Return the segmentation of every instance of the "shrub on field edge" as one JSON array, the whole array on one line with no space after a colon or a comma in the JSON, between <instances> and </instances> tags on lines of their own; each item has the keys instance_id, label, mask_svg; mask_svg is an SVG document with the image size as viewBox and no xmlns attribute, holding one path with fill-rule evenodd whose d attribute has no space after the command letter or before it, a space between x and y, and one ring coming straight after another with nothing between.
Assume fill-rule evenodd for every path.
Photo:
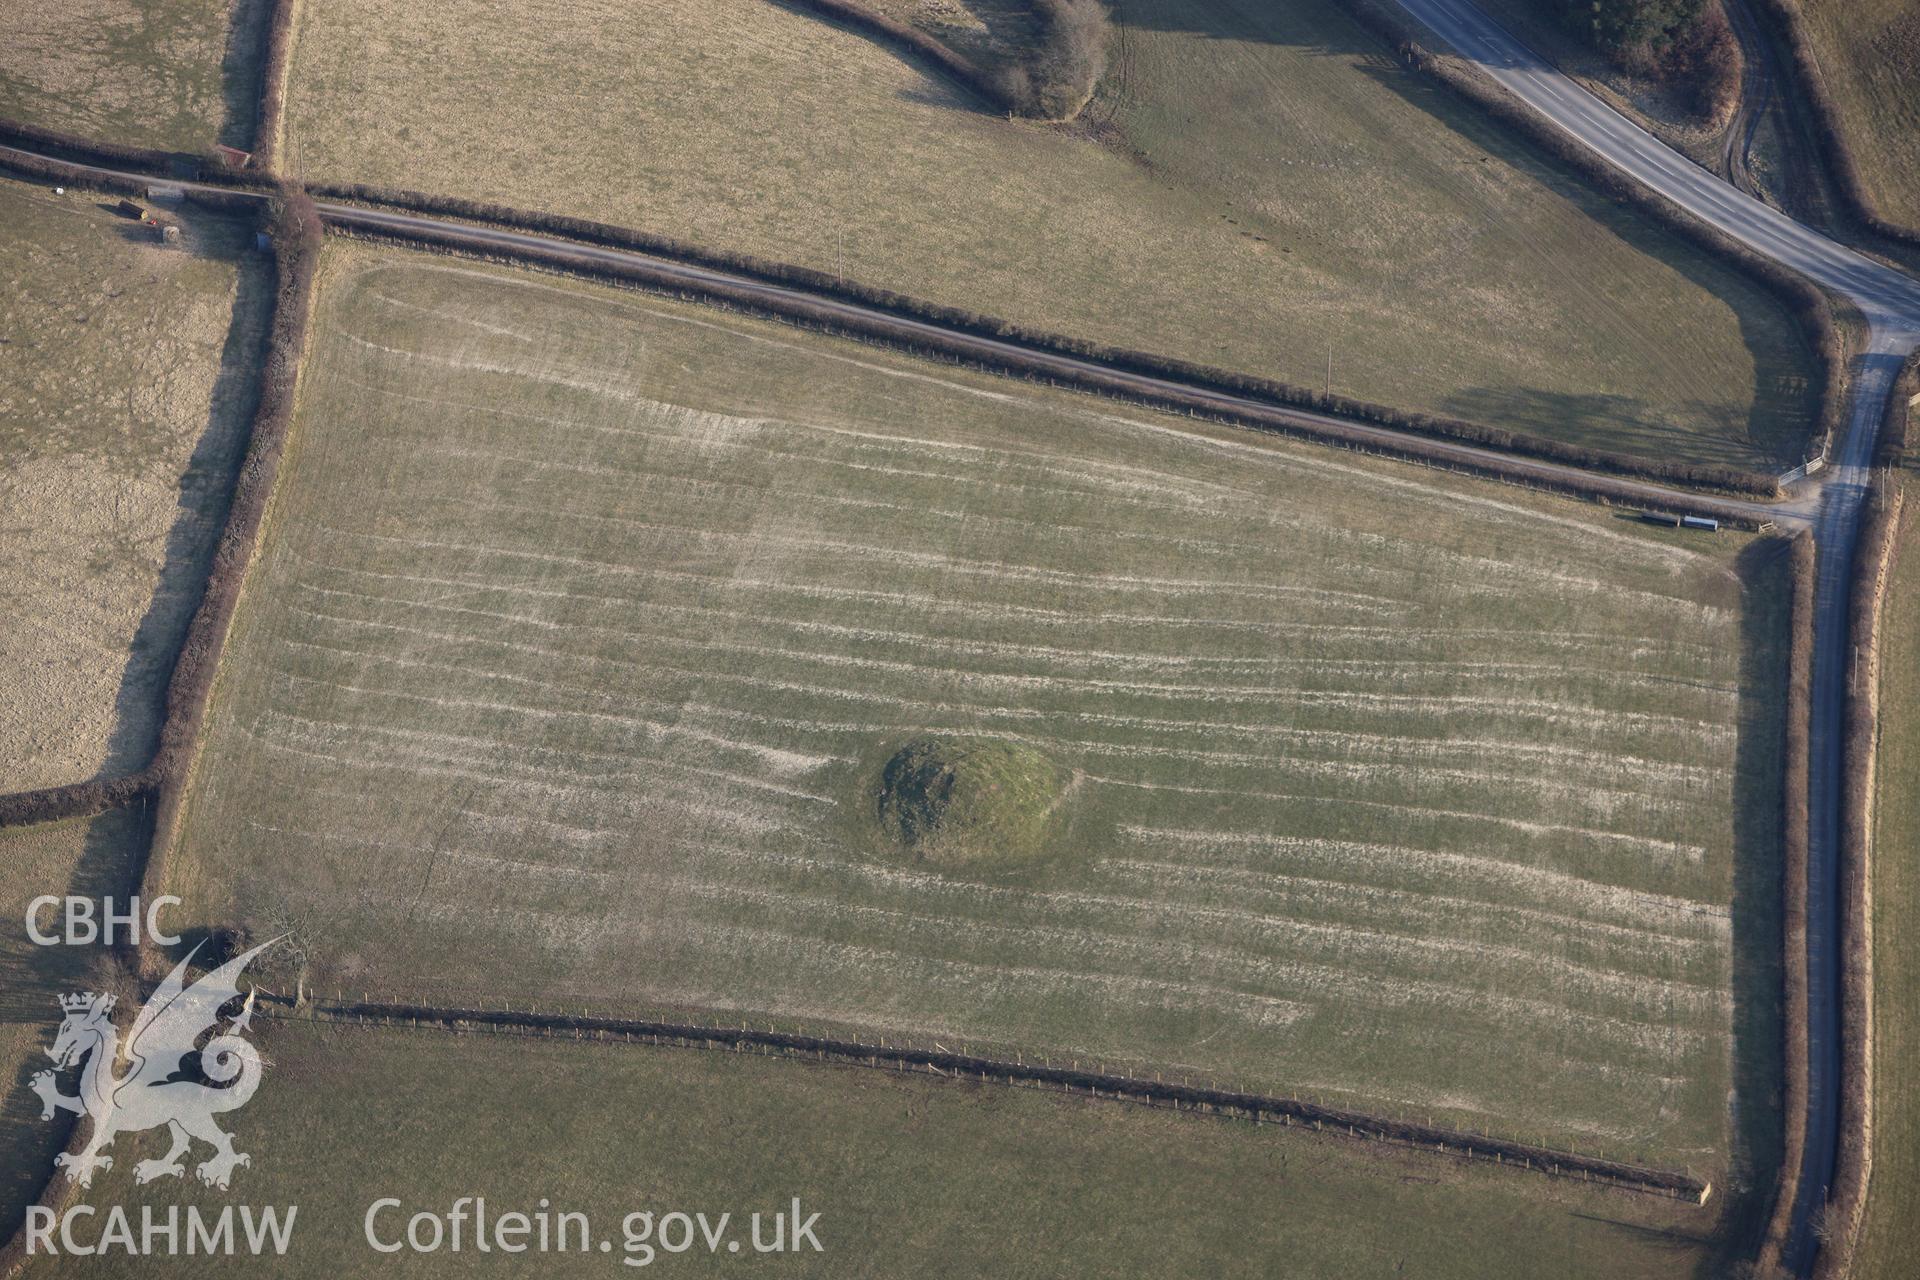
<instances>
[{"instance_id":1,"label":"shrub on field edge","mask_svg":"<svg viewBox=\"0 0 1920 1280\"><path fill-rule=\"evenodd\" d=\"M1000 74L1000 94L1011 107L1025 115L1048 120L1068 120L1077 115L1091 97L1106 66L1108 44L1111 37L1111 19L1102 0L1038 0L1034 7L1040 28L1035 48L1024 61L1010 66Z\"/></svg>"}]
</instances>

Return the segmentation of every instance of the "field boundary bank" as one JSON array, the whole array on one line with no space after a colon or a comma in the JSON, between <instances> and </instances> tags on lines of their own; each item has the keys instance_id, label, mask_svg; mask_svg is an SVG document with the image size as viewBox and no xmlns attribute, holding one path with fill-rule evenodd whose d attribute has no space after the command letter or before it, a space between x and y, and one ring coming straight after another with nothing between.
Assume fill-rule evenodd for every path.
<instances>
[{"instance_id":1,"label":"field boundary bank","mask_svg":"<svg viewBox=\"0 0 1920 1280\"><path fill-rule=\"evenodd\" d=\"M1177 381L1199 390L1270 402L1273 407L1336 416L1418 437L1455 442L1630 479L1692 487L1748 499L1769 500L1781 495L1776 475L1716 464L1677 463L1595 449L1442 415L1406 410L1175 358L1026 327L1014 321L939 304L804 267L704 247L668 237L568 216L544 214L458 198L358 184L316 184L309 189L322 199L438 218L458 218L479 224L475 230L498 229L557 237L589 245L660 257L868 308L905 320L938 326L959 334L1023 348L1037 356L1059 356L1106 365L1117 372Z\"/></svg>"},{"instance_id":2,"label":"field boundary bank","mask_svg":"<svg viewBox=\"0 0 1920 1280\"><path fill-rule=\"evenodd\" d=\"M305 337L313 271L320 242L320 223L308 202L304 218L297 207L305 198L297 195L282 203L271 234L275 287L259 378L258 398L212 561L168 682L155 753L147 767L129 774L0 796L0 828L85 817L157 797L162 822L177 809L181 789L196 749L199 729L245 570L251 562L292 414L293 389Z\"/></svg>"},{"instance_id":3,"label":"field boundary bank","mask_svg":"<svg viewBox=\"0 0 1920 1280\"><path fill-rule=\"evenodd\" d=\"M1808 980L1807 961L1807 923L1809 875L1812 672L1815 637L1817 550L1812 530L1803 530L1794 537L1790 570L1790 612L1784 774L1781 892L1782 998L1782 1111L1789 1115L1804 1114L1809 1090L1807 1039ZM1773 1206L1757 1239L1757 1275L1773 1275L1790 1229L1794 1197L1804 1159L1805 1135L1803 1126L1785 1125L1781 1157L1773 1191Z\"/></svg>"},{"instance_id":4,"label":"field boundary bank","mask_svg":"<svg viewBox=\"0 0 1920 1280\"><path fill-rule=\"evenodd\" d=\"M514 266L543 269L602 283L634 287L792 323L822 333L869 342L916 355L1001 374L1007 374L1179 414L1321 443L1613 506L1712 516L1728 526L1755 531L1772 524L1763 511L1709 496L1647 488L1634 481L1546 468L1568 464L1528 465L1531 460L1494 451L1463 453L1480 447L1426 439L1385 428L1349 424L1305 410L1263 406L1223 391L1144 388L1125 372L1064 367L1042 355L992 350L970 335L906 330L879 316L862 316L802 298L781 296L751 282L690 278L666 265L598 260L566 249L508 245L461 232L357 220L350 211L329 208L322 215L336 230L353 237Z\"/></svg>"},{"instance_id":5,"label":"field boundary bank","mask_svg":"<svg viewBox=\"0 0 1920 1280\"><path fill-rule=\"evenodd\" d=\"M260 172L236 169L226 164L218 156L130 146L68 134L0 116L0 143L38 153L38 160L84 166L103 166L138 173L141 180L115 175L72 175L73 184L139 193L149 185L185 181L233 188L267 196L280 188L276 180ZM7 157L0 161L6 168L17 168L17 157ZM112 178L120 188L104 188L102 178Z\"/></svg>"},{"instance_id":6,"label":"field boundary bank","mask_svg":"<svg viewBox=\"0 0 1920 1280\"><path fill-rule=\"evenodd\" d=\"M194 192L192 197L215 208L253 210L269 230L275 282L259 376L259 389L242 457L211 564L168 683L157 748L152 762L136 774L0 796L0 827L90 816L157 797L159 810L145 850L129 869L128 880L135 892L162 868L189 771L198 750L199 732L245 573L252 562L292 417L294 393L304 348L323 227L304 192L295 192L264 208L259 197ZM79 1188L52 1166L34 1203L59 1212L76 1200ZM0 1250L0 1280L13 1280L27 1269L24 1220ZM70 1122L64 1151L77 1156L86 1142L78 1122ZM148 955L144 949L135 955L117 954L133 978ZM79 173L70 179L77 185L100 186L93 174ZM119 1019L131 1018L131 1006L118 1010ZM0 168L11 167L11 157L0 157Z\"/></svg>"},{"instance_id":7,"label":"field boundary bank","mask_svg":"<svg viewBox=\"0 0 1920 1280\"><path fill-rule=\"evenodd\" d=\"M1908 249L1920 250L1920 229L1887 220L1867 188L1851 138L1818 61L1799 0L1749 0L1759 12L1767 36L1786 52L1789 113L1802 120L1813 135L1813 150L1847 217L1869 232Z\"/></svg>"},{"instance_id":8,"label":"field boundary bank","mask_svg":"<svg viewBox=\"0 0 1920 1280\"><path fill-rule=\"evenodd\" d=\"M1278 408L1343 417L1415 437L1448 441L1652 483L1685 486L1742 498L1768 500L1781 496L1777 476L1719 464L1681 463L1595 449L1446 416L1401 409L1186 360L1028 328L1013 321L920 299L809 268L702 246L663 235L562 215L538 213L462 198L359 184L311 183L306 190L326 201L361 204L422 217L463 219L493 229L567 239L588 245L659 257L882 312L904 320L1027 349L1037 356L1055 356L1107 365L1120 372L1176 381L1204 390L1269 402ZM0 142L56 153L41 159L80 164L103 164L153 172L156 182L192 180L262 195L278 190L273 180L257 174L220 168L186 154L112 146L0 119ZM1816 357L1816 376L1822 379L1822 411L1815 438L1824 449L1830 398L1837 403L1835 386ZM0 163L38 177L63 177L76 184L90 181L83 175L17 163L9 156ZM121 178L111 189L138 196L142 184ZM1811 291L1824 309L1825 296L1784 269L1772 269ZM1818 357L1820 346L1807 334L1808 322L1796 312L1795 322Z\"/></svg>"},{"instance_id":9,"label":"field boundary bank","mask_svg":"<svg viewBox=\"0 0 1920 1280\"><path fill-rule=\"evenodd\" d=\"M1606 161L1564 135L1490 79L1456 65L1451 55L1437 53L1426 43L1433 38L1426 28L1390 0L1340 0L1350 13L1408 65L1519 136L1553 160L1567 166L1598 191L1636 209L1769 292L1784 305L1813 355L1821 387L1815 428L1801 466L1827 462L1844 414L1851 351L1835 320L1833 304L1824 291L1803 276L1696 218L1679 204L1615 170Z\"/></svg>"},{"instance_id":10,"label":"field boundary bank","mask_svg":"<svg viewBox=\"0 0 1920 1280\"><path fill-rule=\"evenodd\" d=\"M0 829L92 816L138 803L147 803L161 793L171 768L177 764L182 734L171 726L195 694L182 680L197 678L187 669L189 649L206 628L207 595L224 558L230 555L226 533L241 510L243 485L258 485L258 457L269 410L265 389L285 298L278 264L280 257L276 244L275 292L259 374L262 396L248 425L247 438L229 502L227 519L215 548L215 557L170 676L154 755L144 767L124 774L0 795ZM63 179L81 185L130 194L142 194L146 185L138 182L97 182L94 175L54 159L15 166L15 157L0 157L0 169L26 168L36 178ZM251 195L229 195L219 192L190 192L190 198L221 213L261 213L259 200ZM210 689L210 670L199 675Z\"/></svg>"},{"instance_id":11,"label":"field boundary bank","mask_svg":"<svg viewBox=\"0 0 1920 1280\"><path fill-rule=\"evenodd\" d=\"M948 1049L828 1037L755 1028L588 1015L441 1006L375 999L295 1002L291 997L261 993L258 1010L273 1018L393 1026L427 1026L452 1031L488 1030L579 1039L639 1042L768 1054L798 1059L1012 1085L1058 1086L1064 1091L1329 1133L1609 1186L1704 1205L1713 1184L1686 1171L1664 1170L1472 1132L1379 1116L1290 1097L1252 1093L1041 1062L1002 1059Z\"/></svg>"},{"instance_id":12,"label":"field boundary bank","mask_svg":"<svg viewBox=\"0 0 1920 1280\"><path fill-rule=\"evenodd\" d=\"M269 10L265 32L261 79L261 92L258 100L252 151L254 167L272 173L278 161L284 117L286 88L290 66L298 0L267 0Z\"/></svg>"},{"instance_id":13,"label":"field boundary bank","mask_svg":"<svg viewBox=\"0 0 1920 1280\"><path fill-rule=\"evenodd\" d=\"M1865 1218L1873 1165L1874 1002L1872 891L1882 606L1903 517L1904 491L1888 473L1902 464L1911 413L1908 400L1920 392L1920 352L1913 354L1894 380L1852 567L1848 606L1856 656L1848 682L1842 732L1842 779L1840 823L1841 1041L1838 1153L1825 1221L1830 1236L1819 1252L1814 1273L1816 1280L1841 1280L1850 1274Z\"/></svg>"},{"instance_id":14,"label":"field boundary bank","mask_svg":"<svg viewBox=\"0 0 1920 1280\"><path fill-rule=\"evenodd\" d=\"M962 337L948 344L903 335L874 316L871 328L854 326L842 314L826 314L794 298L783 308L776 298L731 289L632 264L621 269L569 255L562 249L514 249L448 232L377 227L353 234L518 265L531 264L618 285L640 285L670 294L797 323L826 333L879 343L925 357L1033 379L1185 415L1309 440L1353 451L1614 506L1656 509L1672 514L1707 514L1734 528L1756 529L1767 523L1751 511L1703 496L1645 491L1630 481L1613 481L1601 476L1573 478L1529 470L1521 459L1485 454L1468 459L1401 432L1384 439L1333 420L1305 421L1280 407L1224 406L1201 388L1192 395L1150 394L1089 373L1077 379L1053 365L1036 366L1004 352L991 359ZM134 773L0 795L0 828L86 817L159 796L165 821L175 807L166 800L174 774L189 746L172 727L176 716L210 691L214 662L188 670L185 644L168 689L157 754L146 767ZM287 424L261 417L290 411L290 392L285 403L261 397L229 509L229 529L235 514L251 513L253 538L271 486L270 473L263 482L256 464L270 449L275 467ZM98 174L64 161L43 157L0 156L0 169L126 194L143 195L148 183ZM190 190L189 199L223 212L257 210L276 190L264 182L246 182L237 190ZM300 334L283 334L279 326L284 291L278 295L268 337L268 352L302 345L310 290L302 290ZM188 632L187 645L193 645L216 625L223 636L232 604L217 623L206 612L216 583L210 575ZM216 575L235 572L225 565L241 552L223 531L213 566ZM182 681L189 678L205 686L194 696ZM322 219L338 223L352 215L329 214Z\"/></svg>"},{"instance_id":15,"label":"field boundary bank","mask_svg":"<svg viewBox=\"0 0 1920 1280\"><path fill-rule=\"evenodd\" d=\"M260 380L259 401L245 456L211 567L169 685L159 748L153 767L158 786L155 822L141 883L156 881L164 867L188 781L200 747L201 730L232 619L266 519L294 411L296 385L307 337L315 277L324 231L310 200L297 190L277 201L269 216L275 266L276 294Z\"/></svg>"},{"instance_id":16,"label":"field boundary bank","mask_svg":"<svg viewBox=\"0 0 1920 1280\"><path fill-rule=\"evenodd\" d=\"M1855 657L1848 681L1842 730L1840 841L1840 1072L1837 1158L1825 1210L1826 1239L1820 1247L1813 1274L1817 1280L1843 1280L1849 1273L1862 1222L1872 1160L1872 942L1870 865L1877 729L1878 629L1883 592L1902 504L1900 489L1877 480L1870 495L1855 551L1849 601Z\"/></svg>"},{"instance_id":17,"label":"field boundary bank","mask_svg":"<svg viewBox=\"0 0 1920 1280\"><path fill-rule=\"evenodd\" d=\"M92 816L151 799L157 788L158 780L154 764L128 774L0 795L0 829Z\"/></svg>"}]
</instances>

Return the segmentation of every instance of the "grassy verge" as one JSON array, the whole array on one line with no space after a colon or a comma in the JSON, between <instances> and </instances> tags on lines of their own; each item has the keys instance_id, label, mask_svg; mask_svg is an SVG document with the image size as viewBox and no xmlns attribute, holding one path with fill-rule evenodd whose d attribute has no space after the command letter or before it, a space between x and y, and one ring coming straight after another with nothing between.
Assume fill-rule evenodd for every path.
<instances>
[{"instance_id":1,"label":"grassy verge","mask_svg":"<svg viewBox=\"0 0 1920 1280\"><path fill-rule=\"evenodd\" d=\"M1807 425L1806 357L1781 310L1755 289L1530 153L1394 61L1329 0L1254 13L1212 0L1138 0L1123 9L1108 87L1073 130L997 118L874 42L761 0L670 0L653 24L623 24L594 4L407 9L355 0L304 11L293 61L286 163L306 177L438 190L641 226L1068 333L1604 448L1753 465L1797 460ZM555 84L537 113L516 108L513 94ZM392 33L371 49L356 35L371 23ZM627 123L617 132L597 127L612 103ZM621 32L621 56L601 55L609 28Z\"/></svg>"},{"instance_id":2,"label":"grassy verge","mask_svg":"<svg viewBox=\"0 0 1920 1280\"><path fill-rule=\"evenodd\" d=\"M377 1219L381 1233L420 1209L443 1214L458 1196L486 1196L490 1214L549 1207L588 1214L591 1241L610 1240L613 1249L540 1256L537 1275L606 1275L624 1268L623 1216L638 1211L732 1213L734 1231L747 1240L749 1214L804 1205L824 1250L757 1259L758 1269L800 1275L1267 1276L1280 1258L1291 1271L1325 1280L1393 1275L1482 1280L1624 1280L1690 1274L1712 1257L1715 1212L1302 1135L1021 1090L974 1086L719 1053L272 1022L262 1035L274 1068L232 1127L254 1160L225 1197L190 1185L131 1186L132 1156L149 1154L153 1135L120 1140L127 1153L90 1199L95 1203L196 1203L207 1213L230 1201L300 1205L293 1246L273 1272L287 1277L535 1273L531 1258L457 1254L380 1256L364 1244L363 1215L376 1198L399 1197L405 1207ZM252 1259L44 1259L28 1276L257 1274ZM739 1257L705 1247L652 1260L673 1274L738 1271Z\"/></svg>"},{"instance_id":3,"label":"grassy verge","mask_svg":"<svg viewBox=\"0 0 1920 1280\"><path fill-rule=\"evenodd\" d=\"M0 220L9 231L0 251L0 486L10 517L0 539L0 590L10 605L0 619L0 645L11 658L0 678L0 790L20 790L142 768L153 751L162 694L225 510L237 452L254 397L253 374L265 301L264 271L246 227L191 208L179 212L182 240L163 247L149 229L105 211L101 197L0 182Z\"/></svg>"},{"instance_id":4,"label":"grassy verge","mask_svg":"<svg viewBox=\"0 0 1920 1280\"><path fill-rule=\"evenodd\" d=\"M1916 488L1909 478L1905 511L1882 604L1878 742L1872 874L1874 1091L1872 1118L1872 1169L1864 1223L1852 1274L1862 1280L1887 1280L1907 1274L1920 1243L1920 1117L1907 1066L1920 1051L1920 949L1914 945L1907 926L1920 906L1920 804L1912 784L1920 765L1920 516L1915 510Z\"/></svg>"},{"instance_id":5,"label":"grassy verge","mask_svg":"<svg viewBox=\"0 0 1920 1280\"><path fill-rule=\"evenodd\" d=\"M1912 0L1801 0L1807 31L1813 42L1828 91L1839 112L1866 190L1884 219L1910 227L1920 227L1920 4Z\"/></svg>"},{"instance_id":6,"label":"grassy verge","mask_svg":"<svg viewBox=\"0 0 1920 1280\"><path fill-rule=\"evenodd\" d=\"M1765 1045L1749 994L1772 990L1749 948L1778 929L1748 886L1777 871L1778 565L1765 541L1650 532L1603 512L1092 404L703 311L510 273L357 250L334 256L274 520L235 626L167 885L219 923L307 934L318 984L531 999L692 1004L1143 1061L1566 1138L1655 1162L1725 1167L1734 1065ZM877 820L879 771L901 742L927 733L1026 744L1067 774L1036 856L990 872L944 871L904 855Z\"/></svg>"}]
</instances>

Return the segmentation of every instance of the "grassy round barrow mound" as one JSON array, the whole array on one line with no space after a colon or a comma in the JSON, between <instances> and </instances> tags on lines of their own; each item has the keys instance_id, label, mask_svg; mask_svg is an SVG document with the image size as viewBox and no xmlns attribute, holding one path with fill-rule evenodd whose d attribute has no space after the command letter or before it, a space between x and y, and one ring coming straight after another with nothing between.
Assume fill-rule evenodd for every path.
<instances>
[{"instance_id":1,"label":"grassy round barrow mound","mask_svg":"<svg viewBox=\"0 0 1920 1280\"><path fill-rule=\"evenodd\" d=\"M1041 853L1048 820L1069 779L1069 774L1033 747L994 739L932 736L914 739L898 749L883 766L878 794L878 818L887 838L921 862L939 868L984 867L1024 863Z\"/></svg>"}]
</instances>

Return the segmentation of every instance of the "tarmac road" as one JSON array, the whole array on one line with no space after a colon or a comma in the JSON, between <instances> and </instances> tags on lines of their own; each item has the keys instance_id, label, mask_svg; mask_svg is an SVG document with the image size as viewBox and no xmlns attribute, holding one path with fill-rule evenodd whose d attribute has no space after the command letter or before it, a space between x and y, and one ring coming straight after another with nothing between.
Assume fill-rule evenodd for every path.
<instances>
[{"instance_id":1,"label":"tarmac road","mask_svg":"<svg viewBox=\"0 0 1920 1280\"><path fill-rule=\"evenodd\" d=\"M1671 509L1732 508L1766 520L1813 524L1819 544L1811 752L1808 924L1809 1107L1805 1164L1796 1199L1790 1259L1802 1272L1812 1264L1812 1215L1825 1202L1836 1153L1839 1061L1837 845L1841 715L1848 653L1846 583L1875 441L1890 383L1905 354L1920 344L1920 283L1845 247L1737 190L1658 141L1550 66L1465 0L1399 0L1400 5L1528 104L1607 160L1713 225L1853 301L1871 325L1870 350L1855 364L1847 421L1825 471L1787 502L1772 504L1716 499L1651 483L1603 477L1642 500ZM795 298L849 317L884 318L892 325L958 342L988 356L1017 352L1064 372L1093 372L1137 390L1199 394L1225 410L1255 409L1306 425L1334 425L1388 449L1409 437L1402 432L1210 390L971 334L795 288L668 258L442 218L318 201L322 216L339 224L421 230L459 236L510 254L531 249L595 262L637 264L693 282L717 282L772 298ZM1495 461L1546 480L1595 478L1584 469L1462 443L1416 437L1465 467ZM161 185L231 191L223 188L80 164L82 170ZM30 151L0 145L0 153L36 155Z\"/></svg>"},{"instance_id":2,"label":"tarmac road","mask_svg":"<svg viewBox=\"0 0 1920 1280\"><path fill-rule=\"evenodd\" d=\"M1838 830L1842 716L1849 645L1847 583L1876 438L1893 378L1906 354L1920 346L1920 282L1860 255L1747 195L1670 149L1570 80L1466 0L1398 0L1401 6L1542 116L1608 162L1712 225L1855 303L1870 324L1868 350L1854 363L1847 419L1819 488L1814 524L1818 547L1811 735L1808 918L1808 1105L1805 1152L1785 1260L1799 1275L1809 1272L1818 1249L1813 1222L1828 1198L1837 1153L1840 1050Z\"/></svg>"},{"instance_id":3,"label":"tarmac road","mask_svg":"<svg viewBox=\"0 0 1920 1280\"><path fill-rule=\"evenodd\" d=\"M1465 468L1491 464L1546 481L1597 481L1615 487L1626 501L1643 502L1666 510L1723 515L1735 512L1758 520L1797 525L1810 522L1814 514L1810 486L1783 502L1770 503L1706 494L1462 442L1420 435L1313 411L1278 407L1271 402L1195 386L1183 381L1123 370L1096 360L1049 352L899 315L889 311L682 260L458 220L317 199L316 206L326 221L351 228L411 230L459 237L479 248L495 248L508 255L529 251L564 254L587 263L638 266L688 283L721 283L769 300L796 300L849 319L883 320L897 329L958 344L986 358L1015 354L1061 373L1094 373L1130 391L1173 392L1198 398L1225 411L1256 411L1309 427L1332 427L1389 453L1410 440ZM84 171L158 186L268 197L227 187L62 161ZM42 158L32 150L0 145L0 153Z\"/></svg>"}]
</instances>

